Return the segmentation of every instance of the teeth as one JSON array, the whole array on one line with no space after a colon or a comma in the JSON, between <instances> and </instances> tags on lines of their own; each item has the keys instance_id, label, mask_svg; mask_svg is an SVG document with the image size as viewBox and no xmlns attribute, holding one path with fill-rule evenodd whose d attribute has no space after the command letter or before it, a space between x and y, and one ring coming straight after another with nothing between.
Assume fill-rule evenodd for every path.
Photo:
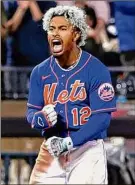
<instances>
[{"instance_id":1,"label":"teeth","mask_svg":"<svg viewBox=\"0 0 135 185\"><path fill-rule=\"evenodd\" d=\"M60 40L58 40L53 40L53 42L56 42Z\"/></svg>"},{"instance_id":2,"label":"teeth","mask_svg":"<svg viewBox=\"0 0 135 185\"><path fill-rule=\"evenodd\" d=\"M53 40L53 42L59 42L59 40Z\"/></svg>"}]
</instances>

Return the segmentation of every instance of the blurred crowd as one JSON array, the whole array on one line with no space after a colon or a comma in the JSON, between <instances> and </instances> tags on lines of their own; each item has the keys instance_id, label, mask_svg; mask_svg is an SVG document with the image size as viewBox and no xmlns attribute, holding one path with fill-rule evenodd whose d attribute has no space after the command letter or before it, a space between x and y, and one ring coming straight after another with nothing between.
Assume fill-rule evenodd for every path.
<instances>
[{"instance_id":1,"label":"blurred crowd","mask_svg":"<svg viewBox=\"0 0 135 185\"><path fill-rule=\"evenodd\" d=\"M89 52L101 60L105 65L110 66L135 66L135 1L112 1L106 0L100 1L90 0L86 1L86 0L63 1L59 0L53 1L38 1L32 0L26 1L14 0L12 1L1 1L1 47L2 52L1 61L1 66L10 66L25 67L34 66L38 64L50 56L50 52L47 40L47 36L46 32L42 29L42 18L45 13L48 9L57 5L74 5L83 9L87 16L86 20L90 28L89 28L87 40L86 44L81 48ZM128 75L127 73L124 73L124 79L126 79ZM134 76L135 71L131 74Z\"/></svg>"}]
</instances>

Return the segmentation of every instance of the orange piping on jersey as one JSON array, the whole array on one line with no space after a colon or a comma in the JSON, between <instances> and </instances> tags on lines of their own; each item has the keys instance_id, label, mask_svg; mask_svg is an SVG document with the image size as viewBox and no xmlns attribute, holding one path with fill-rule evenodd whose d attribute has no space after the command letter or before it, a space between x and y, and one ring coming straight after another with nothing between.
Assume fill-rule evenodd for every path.
<instances>
[{"instance_id":1,"label":"orange piping on jersey","mask_svg":"<svg viewBox=\"0 0 135 185\"><path fill-rule=\"evenodd\" d=\"M53 98L54 97L51 98L52 94L50 93L48 97L45 97L44 95L44 102L46 105L50 103L50 102L50 98L52 101ZM57 81L58 84L58 78L51 65L52 63L53 56L49 57L51 58L50 65L51 70L55 76ZM52 75L48 75L47 77L48 77ZM45 87L48 88L49 88L49 86ZM45 92L45 88L44 87L44 92ZM49 92L49 89L46 90ZM51 101L51 103L52 105L53 103ZM54 92L54 91L53 90L53 92ZM45 93L44 93L44 94L45 94Z\"/></svg>"},{"instance_id":2,"label":"orange piping on jersey","mask_svg":"<svg viewBox=\"0 0 135 185\"><path fill-rule=\"evenodd\" d=\"M27 103L27 107L28 106L41 109L42 107L43 106L39 106L33 105L29 103Z\"/></svg>"},{"instance_id":3,"label":"orange piping on jersey","mask_svg":"<svg viewBox=\"0 0 135 185\"><path fill-rule=\"evenodd\" d=\"M50 66L51 70L55 76L57 80L57 84L59 81L58 76L57 75L54 71L51 65L52 63L52 58L54 57L51 57L51 59Z\"/></svg>"},{"instance_id":4,"label":"orange piping on jersey","mask_svg":"<svg viewBox=\"0 0 135 185\"><path fill-rule=\"evenodd\" d=\"M115 110L117 108L115 107L111 108L108 108L95 110L91 111L93 113L102 111L111 110Z\"/></svg>"},{"instance_id":5,"label":"orange piping on jersey","mask_svg":"<svg viewBox=\"0 0 135 185\"><path fill-rule=\"evenodd\" d=\"M89 57L83 66L73 74L68 78L66 84L65 89L67 90L68 81L75 75L81 71L87 64L91 58L92 55L89 55ZM68 122L67 109L67 103L65 103L65 111L66 121L67 125L66 123L67 129L68 131L68 124L69 126ZM69 135L69 130L68 132L68 137Z\"/></svg>"},{"instance_id":6,"label":"orange piping on jersey","mask_svg":"<svg viewBox=\"0 0 135 185\"><path fill-rule=\"evenodd\" d=\"M51 56L50 66L52 73L55 75L57 82L56 82L58 85L59 81L58 76L57 75L54 71L51 65L52 65L53 56ZM50 99L50 95L48 98L48 103ZM51 93L50 94L51 96Z\"/></svg>"}]
</instances>

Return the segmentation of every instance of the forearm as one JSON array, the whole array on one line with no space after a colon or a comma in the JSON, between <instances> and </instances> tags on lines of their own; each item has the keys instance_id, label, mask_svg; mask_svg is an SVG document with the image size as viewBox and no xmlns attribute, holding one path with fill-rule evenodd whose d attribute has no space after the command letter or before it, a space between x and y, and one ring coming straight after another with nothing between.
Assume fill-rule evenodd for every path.
<instances>
[{"instance_id":1,"label":"forearm","mask_svg":"<svg viewBox=\"0 0 135 185\"><path fill-rule=\"evenodd\" d=\"M58 156L65 151L69 151L70 150L74 147L76 147L82 145L87 142L91 140L98 139L100 139L100 137L98 137L103 131L107 131L106 130L109 125L111 116L110 117L110 113L99 113L101 114L93 115L87 123L87 124L82 126L79 131L74 132L70 133L69 137L67 137L63 138L54 136L49 138L45 143L45 145L47 148L50 154L54 156Z\"/></svg>"},{"instance_id":2,"label":"forearm","mask_svg":"<svg viewBox=\"0 0 135 185\"><path fill-rule=\"evenodd\" d=\"M12 30L13 32L17 30L20 25L27 10L27 9L19 7L18 7L15 13L12 18L13 23L12 26Z\"/></svg>"},{"instance_id":3,"label":"forearm","mask_svg":"<svg viewBox=\"0 0 135 185\"><path fill-rule=\"evenodd\" d=\"M28 108L27 111L26 117L28 122L31 126L33 128L41 130L47 128L51 127L50 126L47 120L46 119L44 112L42 110L32 109L33 108Z\"/></svg>"},{"instance_id":4,"label":"forearm","mask_svg":"<svg viewBox=\"0 0 135 185\"><path fill-rule=\"evenodd\" d=\"M102 19L98 19L96 27L94 29L92 28L89 29L87 35L89 36L87 37L94 38L96 42L96 43L100 43L103 39L102 40L103 36L104 32L105 34L105 25L103 20Z\"/></svg>"},{"instance_id":5,"label":"forearm","mask_svg":"<svg viewBox=\"0 0 135 185\"><path fill-rule=\"evenodd\" d=\"M98 35L99 33L100 39L100 40L102 43L110 41L108 39L108 38L105 28L105 24L104 20L100 19L99 18L98 23L96 27L96 31Z\"/></svg>"},{"instance_id":6,"label":"forearm","mask_svg":"<svg viewBox=\"0 0 135 185\"><path fill-rule=\"evenodd\" d=\"M42 19L43 15L36 1L31 1L30 5L30 9L32 17L34 21L38 21Z\"/></svg>"},{"instance_id":7,"label":"forearm","mask_svg":"<svg viewBox=\"0 0 135 185\"><path fill-rule=\"evenodd\" d=\"M87 123L81 127L81 129L76 132L72 132L70 135L71 139L72 139L73 143L74 146L78 146L82 144L95 138L96 138L97 135L103 131L107 129L110 123L111 118L111 114L109 113L102 113L98 114L92 115Z\"/></svg>"},{"instance_id":8,"label":"forearm","mask_svg":"<svg viewBox=\"0 0 135 185\"><path fill-rule=\"evenodd\" d=\"M36 129L41 130L47 129L53 127L57 122L57 114L54 108L55 106L51 104L49 104L45 106L41 109L40 107L40 109L28 107L27 113L27 117L26 115L28 121L31 125L31 127Z\"/></svg>"},{"instance_id":9,"label":"forearm","mask_svg":"<svg viewBox=\"0 0 135 185\"><path fill-rule=\"evenodd\" d=\"M97 21L97 26L96 24L95 30L96 34L101 35L99 34L103 31L101 30L105 30L105 22L101 19L99 18Z\"/></svg>"}]
</instances>

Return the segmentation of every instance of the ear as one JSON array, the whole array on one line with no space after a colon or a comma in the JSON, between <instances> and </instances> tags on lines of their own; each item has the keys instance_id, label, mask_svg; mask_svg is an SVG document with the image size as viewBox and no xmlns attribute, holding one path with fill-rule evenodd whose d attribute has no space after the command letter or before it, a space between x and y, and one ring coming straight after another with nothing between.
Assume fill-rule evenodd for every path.
<instances>
[{"instance_id":1,"label":"ear","mask_svg":"<svg viewBox=\"0 0 135 185\"><path fill-rule=\"evenodd\" d=\"M76 42L78 42L76 41L80 38L81 34L80 31L76 31L75 30L74 35L73 41Z\"/></svg>"}]
</instances>

